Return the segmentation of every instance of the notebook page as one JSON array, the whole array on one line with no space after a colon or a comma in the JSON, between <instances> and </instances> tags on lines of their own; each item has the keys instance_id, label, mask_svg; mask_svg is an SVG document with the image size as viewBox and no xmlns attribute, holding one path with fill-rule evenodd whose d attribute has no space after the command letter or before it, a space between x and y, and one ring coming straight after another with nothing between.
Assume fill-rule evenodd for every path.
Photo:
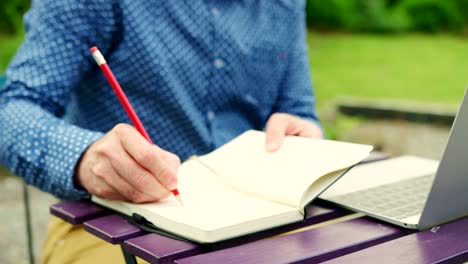
<instances>
[{"instance_id":1,"label":"notebook page","mask_svg":"<svg viewBox=\"0 0 468 264\"><path fill-rule=\"evenodd\" d=\"M295 137L287 137L279 151L271 153L264 150L265 138L265 133L251 130L246 132L217 150L199 158L202 162L213 170L228 184L241 191L280 202L300 209L301 198L312 183L322 176L334 171L341 170L351 166L368 156L372 146L326 140Z\"/></svg>"},{"instance_id":2,"label":"notebook page","mask_svg":"<svg viewBox=\"0 0 468 264\"><path fill-rule=\"evenodd\" d=\"M212 242L254 232L297 221L302 220L303 216L298 209L269 201L258 199L238 192L226 185L210 170L196 159L183 162L178 173L179 179L178 189L182 195L184 206L180 205L172 195L166 199L156 203L140 204L135 204L104 200L93 196L94 201L129 215L133 213L138 213L157 226L170 232L201 242Z\"/></svg>"},{"instance_id":3,"label":"notebook page","mask_svg":"<svg viewBox=\"0 0 468 264\"><path fill-rule=\"evenodd\" d=\"M159 203L139 205L139 207L153 212L172 221L186 224L207 231L214 230L253 220L287 212L297 211L297 209L247 196L247 195L238 192L226 185L215 175L203 165L196 160L189 160L182 165L178 173L179 179L178 189L182 196L184 203L182 207L172 195Z\"/></svg>"}]
</instances>

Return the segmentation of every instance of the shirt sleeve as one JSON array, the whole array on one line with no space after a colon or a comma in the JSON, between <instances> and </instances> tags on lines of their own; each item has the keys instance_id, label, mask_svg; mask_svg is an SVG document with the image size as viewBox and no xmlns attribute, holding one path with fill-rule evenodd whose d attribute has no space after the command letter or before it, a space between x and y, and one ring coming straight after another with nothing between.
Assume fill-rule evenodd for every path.
<instances>
[{"instance_id":1,"label":"shirt sleeve","mask_svg":"<svg viewBox=\"0 0 468 264\"><path fill-rule=\"evenodd\" d=\"M311 76L308 60L308 56L306 39L305 8L303 5L299 5L296 11L297 13L295 27L291 31L293 36L291 48L288 57L288 64L285 76L281 83L280 92L278 99L275 105L273 113L280 112L292 114L308 120L315 123L320 126L319 120L315 110L315 98L312 85Z\"/></svg>"},{"instance_id":2,"label":"shirt sleeve","mask_svg":"<svg viewBox=\"0 0 468 264\"><path fill-rule=\"evenodd\" d=\"M88 50L92 45L99 45L104 52L110 49L113 35L115 18L111 1L78 1L74 0L60 1L51 1L39 0L34 2L24 19L26 31L25 39L6 71L7 82L0 90L0 161L16 174L23 177L25 181L59 197L65 199L75 199L88 195L85 191L74 187L73 178L75 166L82 154L88 146L103 134L75 126L63 120L66 108L71 99L73 90L77 88L81 78L91 70L92 64Z\"/></svg>"}]
</instances>

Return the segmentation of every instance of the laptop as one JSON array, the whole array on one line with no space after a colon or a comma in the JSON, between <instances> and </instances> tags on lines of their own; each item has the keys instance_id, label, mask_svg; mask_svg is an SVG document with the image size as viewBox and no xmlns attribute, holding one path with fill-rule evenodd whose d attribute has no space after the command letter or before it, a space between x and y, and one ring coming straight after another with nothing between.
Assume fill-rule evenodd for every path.
<instances>
[{"instance_id":1,"label":"laptop","mask_svg":"<svg viewBox=\"0 0 468 264\"><path fill-rule=\"evenodd\" d=\"M328 189L320 195L321 199L329 201L354 211L361 212L375 218L407 228L420 230L430 228L446 222L460 218L468 215L468 100L467 89L451 129L450 136L441 160L439 161L413 156L403 156L367 164L356 166Z\"/></svg>"}]
</instances>

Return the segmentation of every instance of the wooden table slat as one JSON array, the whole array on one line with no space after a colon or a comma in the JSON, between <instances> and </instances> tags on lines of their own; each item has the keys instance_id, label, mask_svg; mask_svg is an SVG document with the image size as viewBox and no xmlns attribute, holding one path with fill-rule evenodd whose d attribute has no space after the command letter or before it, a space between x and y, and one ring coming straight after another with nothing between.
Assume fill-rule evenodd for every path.
<instances>
[{"instance_id":1,"label":"wooden table slat","mask_svg":"<svg viewBox=\"0 0 468 264\"><path fill-rule=\"evenodd\" d=\"M407 234L407 232L397 227L378 222L365 218L359 218L323 227L258 241L235 247L213 252L176 260L176 263L183 264L210 263L221 263L225 264L236 263L289 263L312 262L319 262L331 259L384 242L388 241Z\"/></svg>"},{"instance_id":2,"label":"wooden table slat","mask_svg":"<svg viewBox=\"0 0 468 264\"><path fill-rule=\"evenodd\" d=\"M326 263L361 263L364 261L368 262L389 263L460 263L468 261L468 218L463 219L424 231L416 233L387 242L362 251L357 252L332 260Z\"/></svg>"},{"instance_id":3,"label":"wooden table slat","mask_svg":"<svg viewBox=\"0 0 468 264\"><path fill-rule=\"evenodd\" d=\"M127 220L121 216L114 214L84 222L83 226L85 230L98 237L104 240L113 244L119 244L123 242L128 239L140 236L145 234L145 232L132 224Z\"/></svg>"},{"instance_id":4,"label":"wooden table slat","mask_svg":"<svg viewBox=\"0 0 468 264\"><path fill-rule=\"evenodd\" d=\"M103 208L95 204L88 200L81 200L77 201L67 201L52 205L50 208L50 213L73 225L80 224L86 221L103 216L111 214L109 210Z\"/></svg>"},{"instance_id":5,"label":"wooden table slat","mask_svg":"<svg viewBox=\"0 0 468 264\"><path fill-rule=\"evenodd\" d=\"M178 258L182 258L195 255L200 253L201 249L199 245L195 243L181 241L157 234L152 234L154 233L130 239L124 242L124 248L126 252L139 257L151 263L172 263L172 261Z\"/></svg>"}]
</instances>

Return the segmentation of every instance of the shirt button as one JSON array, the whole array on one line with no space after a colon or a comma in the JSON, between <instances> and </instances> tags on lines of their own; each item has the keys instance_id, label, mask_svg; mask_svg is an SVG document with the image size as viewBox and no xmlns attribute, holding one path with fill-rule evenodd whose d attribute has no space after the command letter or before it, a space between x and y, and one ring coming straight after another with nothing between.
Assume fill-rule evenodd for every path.
<instances>
[{"instance_id":1,"label":"shirt button","mask_svg":"<svg viewBox=\"0 0 468 264\"><path fill-rule=\"evenodd\" d=\"M213 9L212 7L212 13L214 16L218 16L220 14L220 10L218 8L214 7Z\"/></svg>"},{"instance_id":2,"label":"shirt button","mask_svg":"<svg viewBox=\"0 0 468 264\"><path fill-rule=\"evenodd\" d=\"M225 64L223 60L219 59L215 59L214 62L214 66L219 69L224 67Z\"/></svg>"},{"instance_id":3,"label":"shirt button","mask_svg":"<svg viewBox=\"0 0 468 264\"><path fill-rule=\"evenodd\" d=\"M207 113L207 117L209 121L212 121L215 117L215 113L212 111L208 111Z\"/></svg>"}]
</instances>

